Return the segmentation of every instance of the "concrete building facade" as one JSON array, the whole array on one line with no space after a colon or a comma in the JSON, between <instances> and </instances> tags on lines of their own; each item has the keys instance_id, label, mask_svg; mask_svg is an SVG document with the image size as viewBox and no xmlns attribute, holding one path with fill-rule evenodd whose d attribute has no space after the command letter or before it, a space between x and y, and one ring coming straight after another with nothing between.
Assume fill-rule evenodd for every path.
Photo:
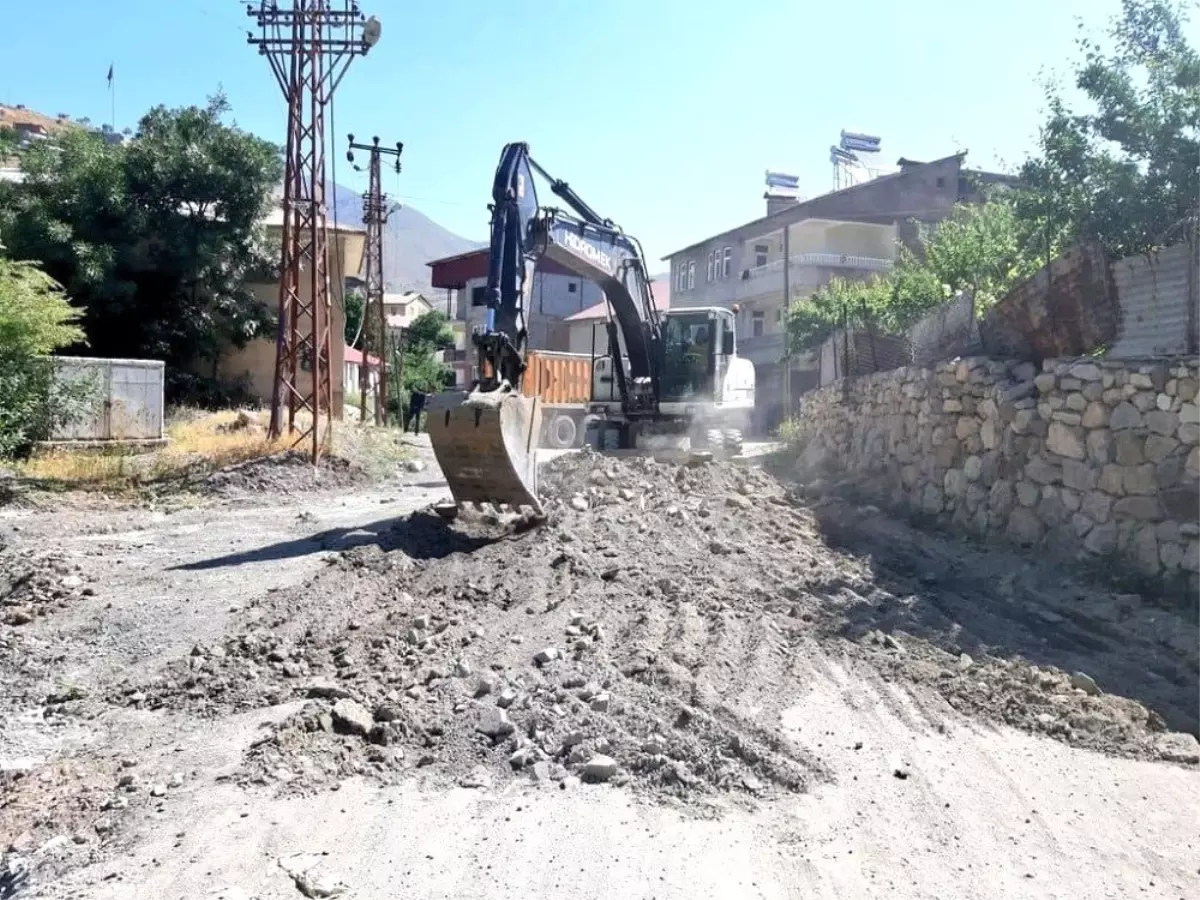
<instances>
[{"instance_id":1,"label":"concrete building facade","mask_svg":"<svg viewBox=\"0 0 1200 900\"><path fill-rule=\"evenodd\" d=\"M273 335L253 340L241 348L228 348L221 353L211 374L222 381L244 384L250 393L261 402L270 404L273 392L276 346ZM357 391L357 382L347 386L343 380L346 371L344 334L345 322L343 300L344 284L341 279L331 278L329 288L330 297L329 326L331 338L331 356L330 363L334 416L340 419L346 391ZM356 271L361 266L365 245L365 233L362 229L342 224L336 230L329 225L329 257L343 261L346 268ZM279 283L249 285L257 298L271 309L276 309L279 295ZM275 208L265 221L270 239L282 245L282 212ZM302 277L300 287L301 300L307 304L311 295L311 282ZM306 316L298 323L302 330L311 327ZM308 388L302 379L301 390L307 394Z\"/></svg>"},{"instance_id":2,"label":"concrete building facade","mask_svg":"<svg viewBox=\"0 0 1200 900\"><path fill-rule=\"evenodd\" d=\"M738 306L739 354L755 363L757 374L758 428L772 428L783 416L785 373L780 361L784 349L783 334L785 311L790 303L810 295L833 278L866 279L886 273L893 265L900 245L917 246L920 224L937 222L948 216L957 203L981 201L986 185L1012 183L1006 176L968 170L962 153L925 163L902 159L896 172L804 201L771 198L767 215L683 248L663 258L669 263L673 306ZM817 383L813 376L818 360L793 361L789 379L791 396ZM784 294L785 272L789 296Z\"/></svg>"}]
</instances>

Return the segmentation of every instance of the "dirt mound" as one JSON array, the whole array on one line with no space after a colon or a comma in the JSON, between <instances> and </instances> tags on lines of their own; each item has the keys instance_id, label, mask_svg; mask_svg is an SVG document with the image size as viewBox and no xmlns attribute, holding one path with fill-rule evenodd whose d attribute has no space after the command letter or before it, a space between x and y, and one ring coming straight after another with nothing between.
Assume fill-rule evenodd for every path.
<instances>
[{"instance_id":1,"label":"dirt mound","mask_svg":"<svg viewBox=\"0 0 1200 900\"><path fill-rule=\"evenodd\" d=\"M132 692L138 703L203 703L216 712L308 697L310 705L251 752L251 769L259 775L309 786L364 770L388 778L408 767L434 766L456 779L480 778L476 766L551 779L631 780L685 794L723 788L756 794L800 790L824 773L819 763L781 737L770 713L788 699L776 690L793 658L788 636L762 616L762 607L791 608L740 569L738 541L756 539L756 504L784 501L774 482L760 473L723 465L690 468L644 460L616 463L583 457L549 467L544 482L552 521L546 527L520 533L485 517L464 517L451 525L427 512L396 524L394 549L357 548L297 594L264 597L252 626L215 648L200 647L162 683ZM795 543L803 533L803 519L778 506L785 521L767 526ZM656 541L671 534L670 556Z\"/></svg>"},{"instance_id":2,"label":"dirt mound","mask_svg":"<svg viewBox=\"0 0 1200 900\"><path fill-rule=\"evenodd\" d=\"M449 524L430 511L398 521L384 544L354 548L302 589L267 593L220 646L199 647L152 685L127 685L117 702L155 706L182 704L216 714L303 699L303 708L254 744L245 777L309 789L358 773L390 781L413 769L473 785L511 774L565 784L574 778L624 783L691 798L719 790L758 796L799 790L829 775L820 762L787 738L778 723L834 644L837 655L854 657L894 678L928 686L962 710L1110 752L1165 758L1187 758L1162 740L1162 721L1135 701L1103 694L1094 683L971 645L975 660L932 636L858 627L861 611L908 609L915 599L900 576L885 579L869 558L830 549L819 516L763 471L725 463L678 464L579 454L551 462L541 478L550 520L533 530L499 516L463 516Z\"/></svg>"},{"instance_id":3,"label":"dirt mound","mask_svg":"<svg viewBox=\"0 0 1200 900\"><path fill-rule=\"evenodd\" d=\"M0 549L0 623L11 626L23 626L58 609L67 607L74 598L92 593L92 589L79 574L80 566L69 561L60 553L50 552L30 556Z\"/></svg>"},{"instance_id":4,"label":"dirt mound","mask_svg":"<svg viewBox=\"0 0 1200 900\"><path fill-rule=\"evenodd\" d=\"M309 455L298 451L290 450L250 460L223 468L206 476L195 486L202 492L221 497L235 497L250 494L288 494L315 488L328 490L349 487L366 477L346 459L334 456L323 456L318 467L314 470Z\"/></svg>"}]
</instances>

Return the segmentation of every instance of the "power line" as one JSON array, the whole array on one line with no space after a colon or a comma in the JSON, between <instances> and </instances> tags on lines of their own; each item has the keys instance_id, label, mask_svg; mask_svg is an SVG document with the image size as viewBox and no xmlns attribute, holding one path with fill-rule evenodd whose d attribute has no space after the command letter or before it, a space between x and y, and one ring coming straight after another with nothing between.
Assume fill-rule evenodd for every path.
<instances>
[{"instance_id":1,"label":"power line","mask_svg":"<svg viewBox=\"0 0 1200 900\"><path fill-rule=\"evenodd\" d=\"M388 217L387 198L381 187L381 160L384 155L392 157L394 170L398 174L401 168L400 157L403 151L403 144L397 141L395 148L381 147L379 137L374 137L370 145L355 142L354 135L350 133L347 157L353 166L355 149L369 151L369 188L363 195L363 220L367 231L365 268L366 272L366 292L362 318L364 326L373 310L377 318L377 340L379 344L379 385L376 391L375 414L376 425L385 425L387 414L387 348L386 343L387 325L384 306L383 257L382 228ZM369 385L368 363L370 347L374 342L369 339L370 329L363 327L363 362L360 372L360 421L365 420L366 389Z\"/></svg>"},{"instance_id":2,"label":"power line","mask_svg":"<svg viewBox=\"0 0 1200 900\"><path fill-rule=\"evenodd\" d=\"M248 33L247 40L266 58L288 105L285 177L282 204L283 230L275 367L270 434L275 439L283 434L283 403L287 403L287 430L297 445L309 437L314 466L331 434L333 408L329 264L326 222L325 112L353 57L366 54L379 39L379 20L364 18L354 0L295 0L285 7L277 0L262 0L259 7L248 6L247 13L258 27L258 34ZM302 430L297 428L297 413L302 410L311 413L312 423ZM300 383L304 371L311 374L307 393ZM301 276L305 276L310 290L303 291Z\"/></svg>"}]
</instances>

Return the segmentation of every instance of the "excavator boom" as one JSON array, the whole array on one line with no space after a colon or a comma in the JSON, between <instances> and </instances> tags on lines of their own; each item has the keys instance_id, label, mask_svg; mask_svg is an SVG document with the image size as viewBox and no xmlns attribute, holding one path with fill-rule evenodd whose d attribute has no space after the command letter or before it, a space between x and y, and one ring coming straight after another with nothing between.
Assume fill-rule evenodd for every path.
<instances>
[{"instance_id":1,"label":"excavator boom","mask_svg":"<svg viewBox=\"0 0 1200 900\"><path fill-rule=\"evenodd\" d=\"M472 336L478 355L478 379L470 391L452 391L433 396L429 402L428 430L435 453L456 503L486 503L543 512L537 493L536 451L541 429L539 399L522 396L520 388L526 365L528 331L526 319L537 261L544 256L584 278L592 280L603 290L616 319L609 327L609 345L624 406L632 412L652 412L656 404L661 326L651 294L640 246L607 219L603 219L564 182L552 178L530 157L528 144L514 143L504 146L494 180L484 330ZM551 191L566 202L575 216L539 207L533 177L535 172L550 182Z\"/></svg>"}]
</instances>

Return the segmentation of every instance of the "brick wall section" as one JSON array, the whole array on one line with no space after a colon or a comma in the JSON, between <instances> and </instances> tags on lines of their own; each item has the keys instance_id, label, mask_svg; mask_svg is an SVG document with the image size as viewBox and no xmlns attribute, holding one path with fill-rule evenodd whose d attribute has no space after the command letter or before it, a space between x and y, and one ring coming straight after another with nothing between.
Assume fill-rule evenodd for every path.
<instances>
[{"instance_id":1,"label":"brick wall section","mask_svg":"<svg viewBox=\"0 0 1200 900\"><path fill-rule=\"evenodd\" d=\"M984 349L992 357L1010 355L1017 358L1045 359L1089 352L1097 347L1109 344L1116 338L1120 319L1120 307L1103 246L1093 243L1071 248L1030 278L1018 285L986 315L979 328Z\"/></svg>"},{"instance_id":2,"label":"brick wall section","mask_svg":"<svg viewBox=\"0 0 1200 900\"><path fill-rule=\"evenodd\" d=\"M1200 441L1200 360L1126 361L1055 359L1036 365L972 358L924 369L911 367L836 383L807 395L796 427L808 462L851 477L882 502L921 510L978 535L998 537L1072 557L1106 556L1161 580L1164 593L1195 597L1200 585Z\"/></svg>"}]
</instances>

